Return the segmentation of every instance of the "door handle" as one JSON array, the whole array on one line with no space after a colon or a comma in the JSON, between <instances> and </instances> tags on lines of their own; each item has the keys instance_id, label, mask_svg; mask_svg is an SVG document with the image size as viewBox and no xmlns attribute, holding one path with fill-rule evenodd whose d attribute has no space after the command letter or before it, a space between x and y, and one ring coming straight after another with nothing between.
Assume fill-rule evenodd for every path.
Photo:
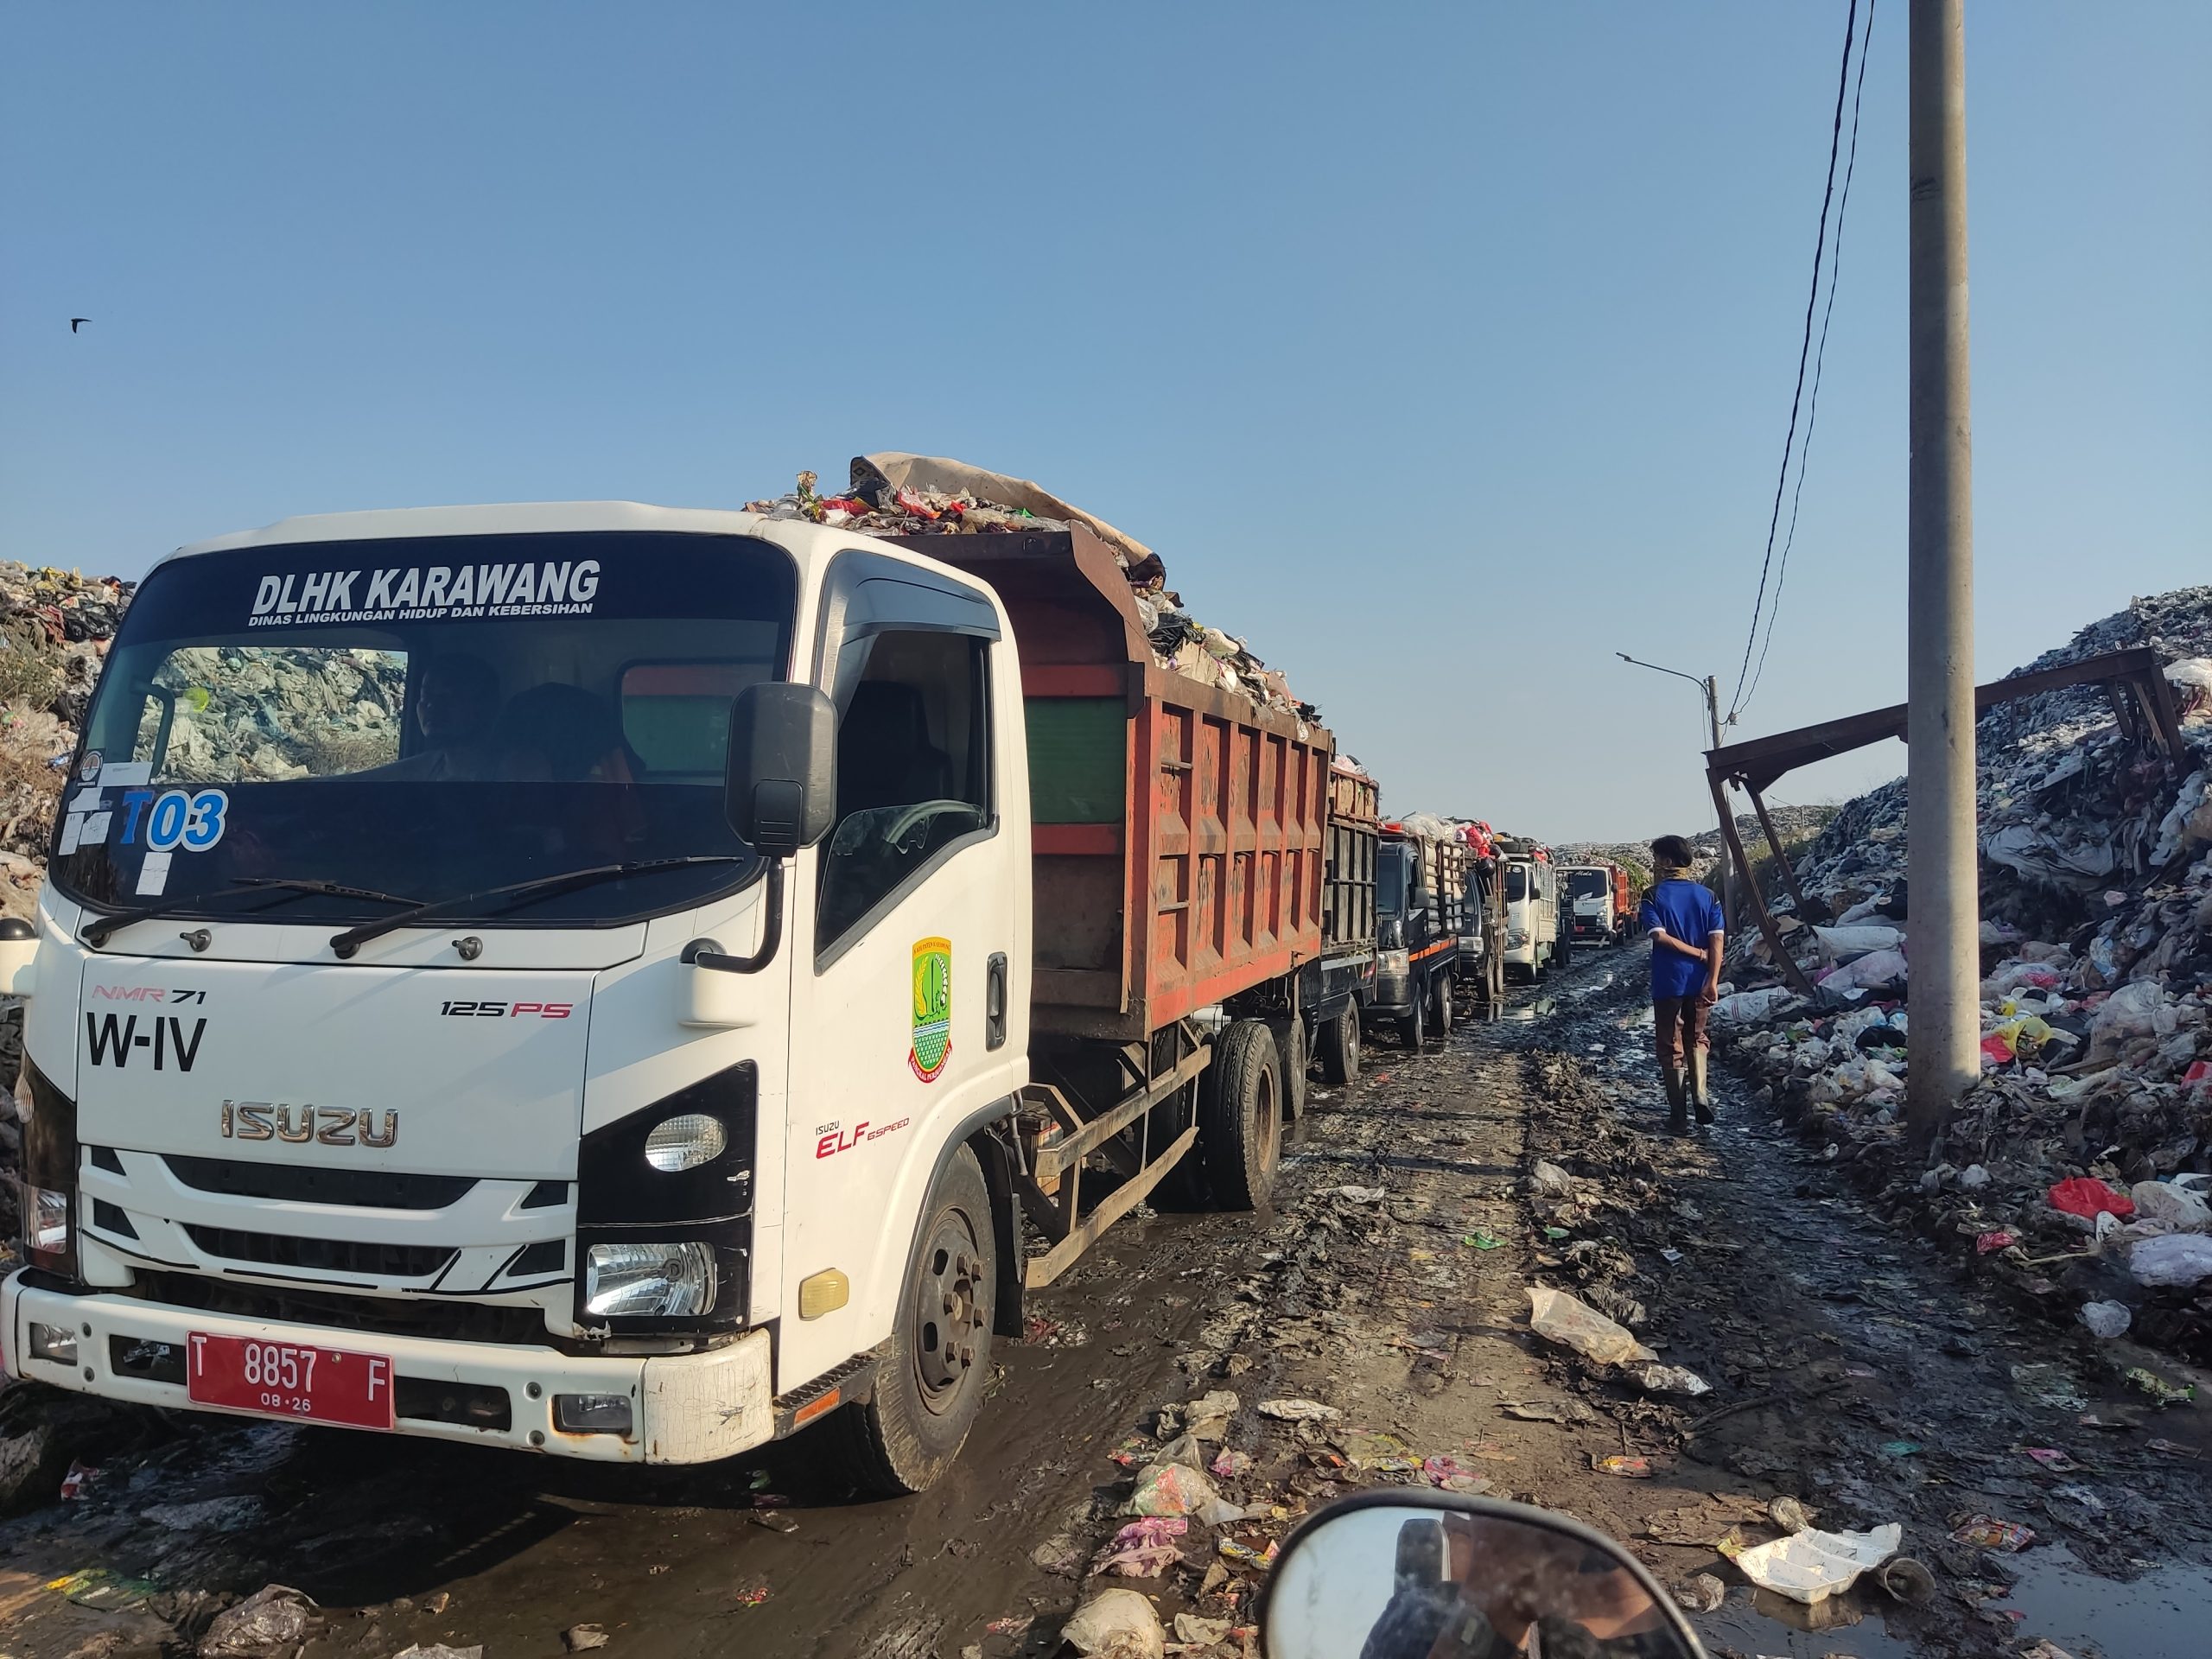
<instances>
[{"instance_id":1,"label":"door handle","mask_svg":"<svg viewBox=\"0 0 2212 1659\"><path fill-rule=\"evenodd\" d=\"M1004 952L991 954L988 961L986 1001L986 1050L997 1050L1007 1042L1007 957Z\"/></svg>"}]
</instances>

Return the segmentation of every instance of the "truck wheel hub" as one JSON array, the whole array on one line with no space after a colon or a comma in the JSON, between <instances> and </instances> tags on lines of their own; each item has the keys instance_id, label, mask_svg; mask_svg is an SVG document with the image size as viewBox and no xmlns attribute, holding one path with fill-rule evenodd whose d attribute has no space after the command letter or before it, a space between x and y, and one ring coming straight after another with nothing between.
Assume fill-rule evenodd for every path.
<instances>
[{"instance_id":1,"label":"truck wheel hub","mask_svg":"<svg viewBox=\"0 0 2212 1659\"><path fill-rule=\"evenodd\" d=\"M923 1403L935 1413L950 1408L974 1369L979 1338L988 1321L985 1274L966 1217L957 1211L943 1217L925 1248L915 1304L915 1357L917 1379Z\"/></svg>"}]
</instances>

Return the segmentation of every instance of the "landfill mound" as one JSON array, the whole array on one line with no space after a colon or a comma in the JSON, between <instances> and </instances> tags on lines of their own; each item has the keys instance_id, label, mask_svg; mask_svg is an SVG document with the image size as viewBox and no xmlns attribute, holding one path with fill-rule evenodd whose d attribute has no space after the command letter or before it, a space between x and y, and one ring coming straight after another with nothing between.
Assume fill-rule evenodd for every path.
<instances>
[{"instance_id":1,"label":"landfill mound","mask_svg":"<svg viewBox=\"0 0 2212 1659\"><path fill-rule=\"evenodd\" d=\"M87 578L78 573L0 560L0 915L29 917L34 912L54 815L82 721L113 635L137 585L117 578ZM11 1059L0 1071L12 1071Z\"/></svg>"},{"instance_id":2,"label":"landfill mound","mask_svg":"<svg viewBox=\"0 0 2212 1659\"><path fill-rule=\"evenodd\" d=\"M1907 1153L1903 1115L1911 931L1905 783L1897 779L1847 804L1795 867L1805 904L1781 895L1776 906L1784 947L1815 988L1810 999L1790 989L1764 939L1740 937L1729 958L1730 992L1714 1011L1716 1033L1788 1114L1891 1210L2107 1339L2124 1332L2212 1363L2212 586L2137 600L2029 666L2046 669L2138 645L2155 648L2180 713L2184 753L2171 762L2148 740L2128 736L2098 686L2068 688L1992 708L1977 722L1982 960L1982 1070L1926 1159Z\"/></svg>"},{"instance_id":3,"label":"landfill mound","mask_svg":"<svg viewBox=\"0 0 2212 1659\"><path fill-rule=\"evenodd\" d=\"M1649 881L1651 839L1630 842L1580 842L1562 845L1556 853L1562 865L1606 861L1620 865ZM1839 810L1831 804L1796 805L1769 802L1769 816L1786 850L1816 837L1835 817ZM1719 868L1722 838L1716 826L1685 836L1696 857L1695 869L1708 873ZM1757 860L1765 853L1764 832L1755 815L1743 813L1736 819L1736 830L1748 854Z\"/></svg>"},{"instance_id":4,"label":"landfill mound","mask_svg":"<svg viewBox=\"0 0 2212 1659\"><path fill-rule=\"evenodd\" d=\"M1281 672L1268 668L1244 641L1191 617L1179 594L1167 588L1164 563L1149 547L1034 484L949 459L885 452L853 458L844 494L823 496L814 471L798 473L795 488L783 496L747 502L746 509L774 519L799 520L883 536L963 535L1065 531L1079 524L1108 545L1128 580L1133 600L1160 667L1313 723L1320 719L1316 706L1296 698Z\"/></svg>"}]
</instances>

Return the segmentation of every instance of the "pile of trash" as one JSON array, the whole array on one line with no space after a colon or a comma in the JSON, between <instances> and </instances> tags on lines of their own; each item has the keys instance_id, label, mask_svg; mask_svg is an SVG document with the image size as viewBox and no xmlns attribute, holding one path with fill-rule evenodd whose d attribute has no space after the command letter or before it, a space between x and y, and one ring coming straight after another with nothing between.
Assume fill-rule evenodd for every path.
<instances>
[{"instance_id":1,"label":"pile of trash","mask_svg":"<svg viewBox=\"0 0 2212 1659\"><path fill-rule=\"evenodd\" d=\"M43 858L77 733L118 624L137 586L116 578L87 578L77 573L0 560L0 915L29 916L34 909Z\"/></svg>"},{"instance_id":2,"label":"pile of trash","mask_svg":"<svg viewBox=\"0 0 2212 1659\"><path fill-rule=\"evenodd\" d=\"M2161 649L2188 753L2171 766L2153 745L2126 737L2097 687L2070 688L1991 709L1977 724L1982 887L1982 1079L1960 1103L1927 1167L1902 1157L1911 936L1904 782L1890 783L1845 807L1796 868L1807 914L1777 902L1784 946L1815 988L1809 999L1784 984L1765 941L1740 930L1714 1020L1716 1037L1864 1185L1884 1192L1891 1206L2041 1296L2070 1306L2101 1336L2127 1331L2196 1361L2212 1356L2212 587L2139 601L2032 665L2039 668L2144 642Z\"/></svg>"},{"instance_id":3,"label":"pile of trash","mask_svg":"<svg viewBox=\"0 0 2212 1659\"><path fill-rule=\"evenodd\" d=\"M1281 672L1268 667L1243 640L1192 618L1167 585L1164 563L1151 548L1030 482L950 460L884 451L851 460L849 486L842 494L822 494L817 473L802 471L791 493L746 504L746 510L781 520L803 520L881 536L963 535L1065 531L1078 524L1098 537L1113 553L1129 582L1133 601L1160 666L1308 722L1319 722L1317 708L1297 698Z\"/></svg>"},{"instance_id":4,"label":"pile of trash","mask_svg":"<svg viewBox=\"0 0 2212 1659\"><path fill-rule=\"evenodd\" d=\"M1590 842L1571 843L1559 848L1556 856L1562 865L1611 862L1628 869L1648 885L1650 859L1649 841L1624 843ZM1800 805L1769 801L1769 816L1786 849L1799 846L1817 837L1837 817L1837 808L1825 804ZM1692 835L1686 825L1682 832L1696 856L1695 868L1707 873L1719 868L1723 841L1718 827L1709 826ZM1756 815L1738 814L1735 827L1746 852L1757 861L1765 855L1764 832Z\"/></svg>"}]
</instances>

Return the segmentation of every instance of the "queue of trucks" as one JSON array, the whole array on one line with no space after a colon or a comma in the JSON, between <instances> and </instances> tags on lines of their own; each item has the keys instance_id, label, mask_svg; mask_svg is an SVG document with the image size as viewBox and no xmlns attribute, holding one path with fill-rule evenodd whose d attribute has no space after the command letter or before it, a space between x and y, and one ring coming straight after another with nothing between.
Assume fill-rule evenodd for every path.
<instances>
[{"instance_id":1,"label":"queue of trucks","mask_svg":"<svg viewBox=\"0 0 2212 1659\"><path fill-rule=\"evenodd\" d=\"M1265 1206L1309 1072L1349 1083L1374 1025L1416 1046L1566 957L1559 873L1542 847L1433 820L1383 820L1377 788L1310 719L1162 664L1121 562L1088 527L890 537L760 515L604 503L371 512L292 520L181 550L150 572L123 622L85 723L35 925L0 925L0 989L25 996L25 1258L0 1293L7 1372L110 1398L632 1463L708 1462L817 1424L872 1489L920 1491L956 1458L1024 1304L1135 1205Z\"/></svg>"}]
</instances>

